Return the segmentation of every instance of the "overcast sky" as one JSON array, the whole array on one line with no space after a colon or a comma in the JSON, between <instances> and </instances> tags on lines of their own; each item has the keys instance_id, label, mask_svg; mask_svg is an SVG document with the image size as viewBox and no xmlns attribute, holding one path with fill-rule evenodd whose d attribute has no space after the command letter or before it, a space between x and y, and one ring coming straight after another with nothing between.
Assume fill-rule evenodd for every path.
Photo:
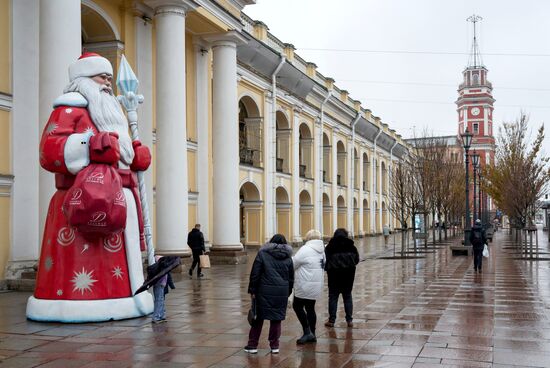
<instances>
[{"instance_id":1,"label":"overcast sky","mask_svg":"<svg viewBox=\"0 0 550 368\"><path fill-rule=\"evenodd\" d=\"M316 64L323 75L334 78L338 87L349 91L352 98L360 100L363 107L370 109L404 137L411 137L415 128L417 135L425 126L436 135L455 135L458 128L456 108L457 88L462 79L462 72L467 64L472 38L472 25L465 19L474 13L483 17L478 35L483 61L489 72L488 77L494 86L493 94L496 99L494 117L495 129L503 122L515 119L522 109L530 114L531 127L550 120L550 1L544 0L339 0L257 0L257 4L245 7L245 12L254 19L264 21L274 35L284 42L292 43L301 57ZM550 154L550 130L545 141L545 152ZM363 50L354 52L340 50Z\"/></svg>"}]
</instances>

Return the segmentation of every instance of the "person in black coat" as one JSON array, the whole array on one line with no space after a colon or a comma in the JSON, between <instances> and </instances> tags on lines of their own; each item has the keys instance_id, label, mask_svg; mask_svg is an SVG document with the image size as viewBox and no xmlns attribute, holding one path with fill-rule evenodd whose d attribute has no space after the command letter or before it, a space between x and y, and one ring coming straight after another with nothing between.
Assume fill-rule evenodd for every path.
<instances>
[{"instance_id":1,"label":"person in black coat","mask_svg":"<svg viewBox=\"0 0 550 368\"><path fill-rule=\"evenodd\" d=\"M292 291L294 280L294 269L292 259L292 249L287 243L284 235L276 234L268 243L261 247L254 261L251 271L248 292L255 303L257 317L250 330L248 343L244 350L249 353L253 354L257 353L257 348L264 320L270 320L269 339L272 354L279 353L279 340L281 333L281 322L285 319L289 295Z\"/></svg>"},{"instance_id":2,"label":"person in black coat","mask_svg":"<svg viewBox=\"0 0 550 368\"><path fill-rule=\"evenodd\" d=\"M339 295L341 294L344 302L345 316L348 327L353 327L352 319L353 309L352 292L355 275L356 266L359 262L359 255L352 239L348 238L348 233L345 229L341 228L336 230L333 237L329 242L325 249L326 259L325 270L327 271L329 295L329 319L324 325L328 327L333 327L336 319L337 308Z\"/></svg>"},{"instance_id":3,"label":"person in black coat","mask_svg":"<svg viewBox=\"0 0 550 368\"><path fill-rule=\"evenodd\" d=\"M487 241L485 232L482 227L480 219L477 219L470 233L470 242L472 245L474 257L474 271L481 273L482 271L482 258L483 260L482 254L484 247Z\"/></svg>"},{"instance_id":4,"label":"person in black coat","mask_svg":"<svg viewBox=\"0 0 550 368\"><path fill-rule=\"evenodd\" d=\"M197 277L200 278L204 276L201 272L200 261L199 255L204 254L205 250L205 246L204 237L200 229L200 224L196 224L195 226L188 235L187 243L192 251L193 261L191 268L189 270L189 276L192 277L193 270L197 265Z\"/></svg>"}]
</instances>

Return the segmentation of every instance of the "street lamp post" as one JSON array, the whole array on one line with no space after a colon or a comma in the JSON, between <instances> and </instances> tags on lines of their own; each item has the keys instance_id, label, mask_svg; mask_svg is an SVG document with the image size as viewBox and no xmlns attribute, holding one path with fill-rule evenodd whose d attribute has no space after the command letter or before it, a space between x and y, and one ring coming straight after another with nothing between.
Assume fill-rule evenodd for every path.
<instances>
[{"instance_id":1,"label":"street lamp post","mask_svg":"<svg viewBox=\"0 0 550 368\"><path fill-rule=\"evenodd\" d=\"M482 175L481 168L480 166L478 170L479 180L479 197L478 201L479 207L478 213L479 211L479 217L481 220L484 227L486 226L486 222L484 214L485 209L484 207L483 196L484 194L482 190Z\"/></svg>"},{"instance_id":2,"label":"street lamp post","mask_svg":"<svg viewBox=\"0 0 550 368\"><path fill-rule=\"evenodd\" d=\"M469 242L469 236L471 228L470 216L469 201L469 160L468 151L471 145L473 135L466 128L465 134L461 134L463 145L465 152L465 179L466 183L465 188L466 199L465 197L466 205L465 223L464 234L464 245L466 246L470 245Z\"/></svg>"},{"instance_id":3,"label":"street lamp post","mask_svg":"<svg viewBox=\"0 0 550 368\"><path fill-rule=\"evenodd\" d=\"M479 156L476 152L475 149L472 155L473 177L473 209L474 223L477 216L477 220L481 217L478 217L477 204L476 198L477 192L476 180L479 162Z\"/></svg>"}]
</instances>

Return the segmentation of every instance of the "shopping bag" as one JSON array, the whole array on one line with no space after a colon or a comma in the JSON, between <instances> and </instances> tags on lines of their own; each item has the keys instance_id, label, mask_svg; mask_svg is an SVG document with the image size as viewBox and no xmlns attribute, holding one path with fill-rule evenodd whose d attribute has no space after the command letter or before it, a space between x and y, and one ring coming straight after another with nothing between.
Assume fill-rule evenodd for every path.
<instances>
[{"instance_id":1,"label":"shopping bag","mask_svg":"<svg viewBox=\"0 0 550 368\"><path fill-rule=\"evenodd\" d=\"M486 245L485 243L484 248L482 252L483 257L489 257L489 252L487 244Z\"/></svg>"},{"instance_id":2,"label":"shopping bag","mask_svg":"<svg viewBox=\"0 0 550 368\"><path fill-rule=\"evenodd\" d=\"M252 301L250 309L249 308L247 319L251 327L257 319L256 303L256 299L254 298Z\"/></svg>"},{"instance_id":3,"label":"shopping bag","mask_svg":"<svg viewBox=\"0 0 550 368\"><path fill-rule=\"evenodd\" d=\"M74 183L67 191L62 208L69 225L76 228L81 234L87 238L103 237L123 231L125 227L127 214L126 200L120 175L112 166L104 164L91 164L78 173Z\"/></svg>"},{"instance_id":4,"label":"shopping bag","mask_svg":"<svg viewBox=\"0 0 550 368\"><path fill-rule=\"evenodd\" d=\"M210 260L208 255L200 255L199 258L200 267L203 268L210 268Z\"/></svg>"}]
</instances>

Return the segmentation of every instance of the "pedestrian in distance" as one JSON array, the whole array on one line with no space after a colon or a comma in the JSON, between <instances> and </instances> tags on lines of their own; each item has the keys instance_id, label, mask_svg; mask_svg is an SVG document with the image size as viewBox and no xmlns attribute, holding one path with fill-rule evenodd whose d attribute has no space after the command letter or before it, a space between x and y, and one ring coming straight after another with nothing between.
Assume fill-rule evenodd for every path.
<instances>
[{"instance_id":1,"label":"pedestrian in distance","mask_svg":"<svg viewBox=\"0 0 550 368\"><path fill-rule=\"evenodd\" d=\"M317 315L316 317L315 306L316 300L320 297L324 283L325 247L321 237L321 233L316 230L310 230L305 237L305 243L296 253L292 259L294 267L295 276L294 297L292 306L303 329L303 336L297 340L297 344L303 344L317 341L315 335Z\"/></svg>"},{"instance_id":2,"label":"pedestrian in distance","mask_svg":"<svg viewBox=\"0 0 550 368\"><path fill-rule=\"evenodd\" d=\"M384 241L385 246L389 245L388 244L389 237L390 233L390 229L388 225L386 223L383 227L383 231Z\"/></svg>"},{"instance_id":3,"label":"pedestrian in distance","mask_svg":"<svg viewBox=\"0 0 550 368\"><path fill-rule=\"evenodd\" d=\"M329 319L324 325L328 327L334 327L336 318L339 294L342 294L344 305L346 322L348 327L353 327L353 309L352 292L355 275L356 266L359 262L359 255L352 239L348 237L347 229L339 228L334 233L333 237L329 242L325 249L326 259L325 270L327 271L329 295Z\"/></svg>"},{"instance_id":4,"label":"pedestrian in distance","mask_svg":"<svg viewBox=\"0 0 550 368\"><path fill-rule=\"evenodd\" d=\"M268 338L272 354L279 354L279 341L282 321L286 318L288 299L292 291L294 282L294 269L292 261L292 248L288 245L284 235L277 234L272 237L270 241L261 247L255 259L251 271L248 292L255 301L256 305L256 318L250 329L248 343L244 349L246 353L256 354L264 320L270 320L269 334Z\"/></svg>"},{"instance_id":5,"label":"pedestrian in distance","mask_svg":"<svg viewBox=\"0 0 550 368\"><path fill-rule=\"evenodd\" d=\"M189 232L188 236L187 243L192 251L193 262L189 271L189 276L192 277L193 270L197 265L197 277L200 278L204 277L201 271L200 262L200 255L204 254L205 250L205 246L204 237L200 229L200 224L196 224L194 228Z\"/></svg>"},{"instance_id":6,"label":"pedestrian in distance","mask_svg":"<svg viewBox=\"0 0 550 368\"><path fill-rule=\"evenodd\" d=\"M482 273L482 257L483 259L482 253L485 245L487 241L485 232L482 227L480 219L477 219L470 233L470 244L472 245L474 257L474 271L477 272Z\"/></svg>"}]
</instances>

